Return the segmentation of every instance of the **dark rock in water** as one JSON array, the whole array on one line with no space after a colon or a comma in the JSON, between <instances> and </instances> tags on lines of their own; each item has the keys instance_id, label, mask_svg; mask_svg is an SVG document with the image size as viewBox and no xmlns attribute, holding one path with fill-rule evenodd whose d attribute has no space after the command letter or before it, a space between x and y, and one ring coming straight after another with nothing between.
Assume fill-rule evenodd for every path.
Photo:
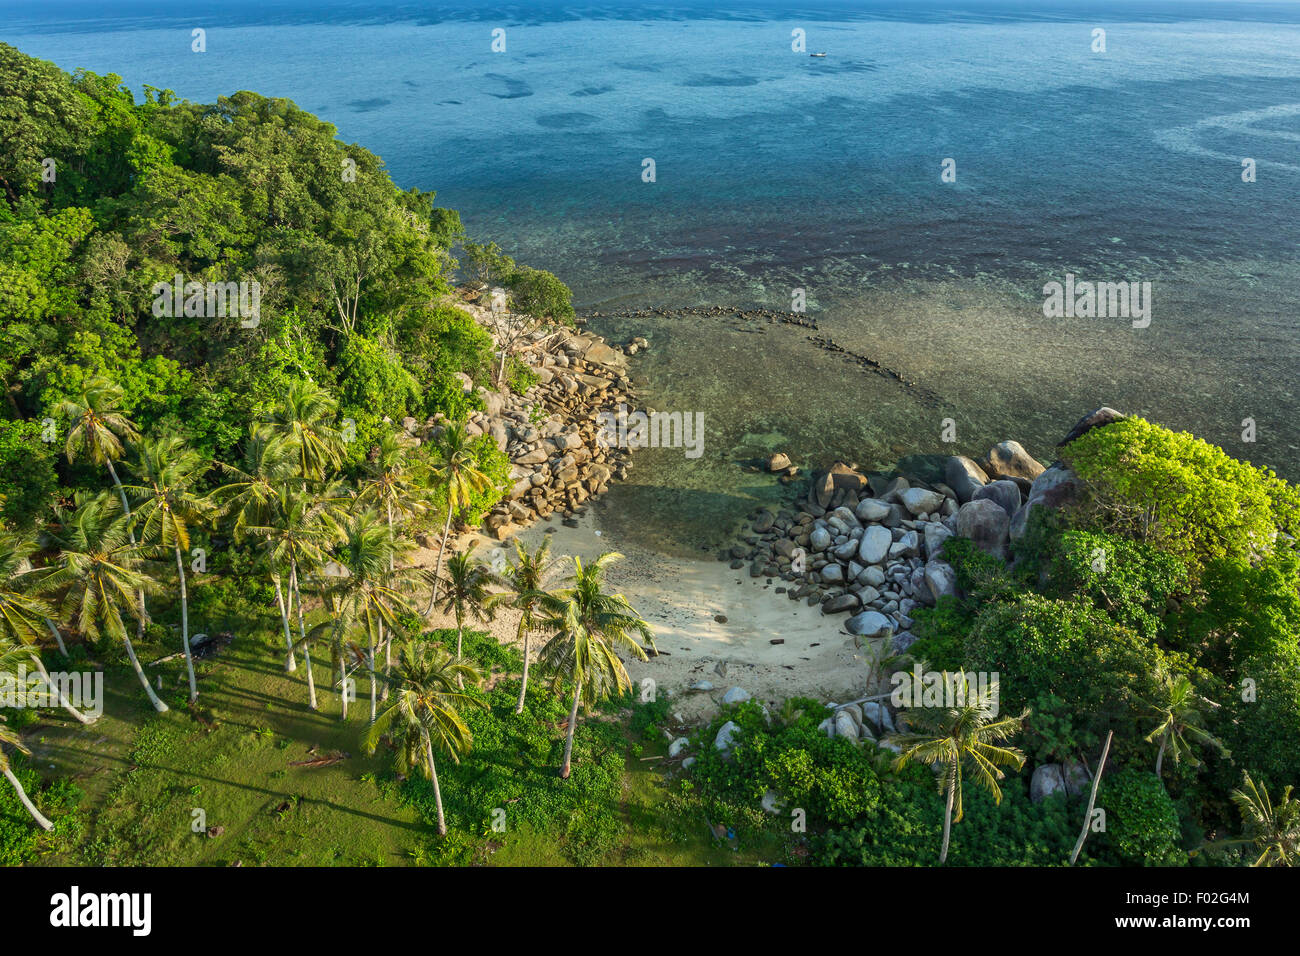
<instances>
[{"instance_id":1,"label":"dark rock in water","mask_svg":"<svg viewBox=\"0 0 1300 956\"><path fill-rule=\"evenodd\" d=\"M761 534L771 530L776 520L774 515L769 511L763 509L758 514L753 523L752 527L755 532Z\"/></svg>"},{"instance_id":2,"label":"dark rock in water","mask_svg":"<svg viewBox=\"0 0 1300 956\"><path fill-rule=\"evenodd\" d=\"M565 517L561 522L565 527L574 528L579 528L579 523L575 518Z\"/></svg>"},{"instance_id":3,"label":"dark rock in water","mask_svg":"<svg viewBox=\"0 0 1300 956\"><path fill-rule=\"evenodd\" d=\"M714 616L715 622L723 624L727 623L728 618L724 615L719 614Z\"/></svg>"},{"instance_id":4,"label":"dark rock in water","mask_svg":"<svg viewBox=\"0 0 1300 956\"><path fill-rule=\"evenodd\" d=\"M1021 506L1021 491L1015 482L1005 479L1000 479L976 489L971 501L978 501L988 499L1000 506L1007 514L1009 518L1015 515Z\"/></svg>"},{"instance_id":5,"label":"dark rock in water","mask_svg":"<svg viewBox=\"0 0 1300 956\"><path fill-rule=\"evenodd\" d=\"M745 565L745 561L737 559L730 562L730 568L733 570L737 570L742 569Z\"/></svg>"},{"instance_id":6,"label":"dark rock in water","mask_svg":"<svg viewBox=\"0 0 1300 956\"><path fill-rule=\"evenodd\" d=\"M945 463L945 484L953 490L959 503L963 504L971 500L976 489L988 483L988 475L970 458L963 456L950 456Z\"/></svg>"},{"instance_id":7,"label":"dark rock in water","mask_svg":"<svg viewBox=\"0 0 1300 956\"><path fill-rule=\"evenodd\" d=\"M1108 406L1103 406L1091 412L1080 420L1062 440L1057 447L1064 447L1093 429L1107 425L1125 418L1124 414Z\"/></svg>"}]
</instances>

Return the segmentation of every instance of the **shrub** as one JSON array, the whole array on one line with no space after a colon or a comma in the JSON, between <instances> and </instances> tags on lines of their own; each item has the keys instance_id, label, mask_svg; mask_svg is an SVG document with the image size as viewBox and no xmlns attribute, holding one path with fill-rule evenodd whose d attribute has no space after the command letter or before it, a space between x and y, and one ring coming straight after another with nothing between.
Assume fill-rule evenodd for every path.
<instances>
[{"instance_id":1,"label":"shrub","mask_svg":"<svg viewBox=\"0 0 1300 956\"><path fill-rule=\"evenodd\" d=\"M1199 564L1218 558L1254 559L1272 552L1278 529L1294 537L1300 534L1300 493L1270 471L1230 457L1223 450L1185 432L1177 433L1139 418L1127 418L1086 433L1066 447L1062 456L1090 486L1090 501L1084 508L1098 528L1123 533L1138 540L1149 540L1179 556Z\"/></svg>"},{"instance_id":2,"label":"shrub","mask_svg":"<svg viewBox=\"0 0 1300 956\"><path fill-rule=\"evenodd\" d=\"M796 698L790 711L793 716L789 724L769 723L761 707L750 700L719 715L698 736L699 754L692 770L716 811L722 806L756 807L767 790L775 790L789 808L803 808L814 823L847 824L871 812L879 798L880 786L872 758L874 754L841 737L829 738L816 727L828 713L823 705L811 700ZM712 746L720 726L730 718L742 729L728 759Z\"/></svg>"},{"instance_id":3,"label":"shrub","mask_svg":"<svg viewBox=\"0 0 1300 956\"><path fill-rule=\"evenodd\" d=\"M1054 600L1030 593L1013 602L989 604L982 610L967 640L967 665L972 669L999 672L1001 710L1012 713L1049 699L1058 700L1061 711L1079 728L1077 740L1060 740L1068 753L1072 746L1091 750L1099 744L1099 734L1117 721L1131 723L1135 703L1152 698L1154 674L1167 663L1161 650L1130 629L1117 625L1089 602ZM1027 722L1028 743L1042 754L1046 735L1037 736L1037 727L1045 715L1035 714ZM1061 731L1058 719L1054 733Z\"/></svg>"},{"instance_id":4,"label":"shrub","mask_svg":"<svg viewBox=\"0 0 1300 956\"><path fill-rule=\"evenodd\" d=\"M1049 588L1060 595L1086 599L1120 625L1132 628L1148 639L1155 639L1160 633L1168 602L1189 588L1189 573L1185 561L1158 549L1114 535L1068 530L1058 540L1053 557Z\"/></svg>"},{"instance_id":5,"label":"shrub","mask_svg":"<svg viewBox=\"0 0 1300 956\"><path fill-rule=\"evenodd\" d=\"M1105 839L1100 841L1104 852L1110 852L1121 865L1136 866L1184 865L1188 856L1179 846L1181 830L1175 805L1161 781L1151 772L1132 769L1125 769L1104 778L1099 789L1098 805L1106 811Z\"/></svg>"}]
</instances>

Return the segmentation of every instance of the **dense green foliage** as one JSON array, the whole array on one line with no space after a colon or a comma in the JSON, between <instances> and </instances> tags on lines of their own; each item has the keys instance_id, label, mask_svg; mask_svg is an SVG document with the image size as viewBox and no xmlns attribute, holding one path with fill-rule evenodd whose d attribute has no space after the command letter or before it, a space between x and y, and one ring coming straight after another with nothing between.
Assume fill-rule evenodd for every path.
<instances>
[{"instance_id":1,"label":"dense green foliage","mask_svg":"<svg viewBox=\"0 0 1300 956\"><path fill-rule=\"evenodd\" d=\"M913 656L935 667L999 671L1002 707L1031 709L1020 744L1038 761L1096 760L1107 731L1115 735L1099 799L1114 824L1106 837L1086 846L1084 857L1127 865L1177 863L1201 841L1241 825L1230 796L1245 772L1274 793L1300 779L1300 753L1277 743L1300 735L1300 553L1296 551L1297 491L1267 471L1236 460L1202 441L1132 417L1088 432L1065 449L1063 456L1086 481L1078 501L1054 512L1036 511L1026 534L1014 545L1015 563L1006 569L958 538L946 542L945 555L957 572L960 595L918 612ZM1180 675L1190 681L1190 692L1171 705L1169 696ZM1217 862L1241 861L1230 854L1215 856ZM1152 772L1163 753L1160 778Z\"/></svg>"},{"instance_id":2,"label":"dense green foliage","mask_svg":"<svg viewBox=\"0 0 1300 956\"><path fill-rule=\"evenodd\" d=\"M0 372L11 418L41 422L94 375L103 374L123 388L122 408L144 432L177 431L204 456L230 461L259 405L283 393L292 379L309 379L332 393L354 434L345 462L354 471L380 432L382 418L463 417L474 404L458 376L488 381L492 338L469 314L445 303L463 233L456 213L435 207L433 193L397 189L375 154L337 140L335 128L286 101L242 91L206 106L149 87L138 101L117 76L73 75L0 44L0 87L6 94L0 213ZM572 318L569 292L554 276L499 255L514 307L548 320ZM160 309L155 283L172 284L179 275L184 283L257 282L260 304L253 319L209 306L192 315L189 290L173 309ZM20 523L50 500L54 488L40 473L19 493L4 486L6 518ZM8 462L33 436L0 431L0 462Z\"/></svg>"}]
</instances>

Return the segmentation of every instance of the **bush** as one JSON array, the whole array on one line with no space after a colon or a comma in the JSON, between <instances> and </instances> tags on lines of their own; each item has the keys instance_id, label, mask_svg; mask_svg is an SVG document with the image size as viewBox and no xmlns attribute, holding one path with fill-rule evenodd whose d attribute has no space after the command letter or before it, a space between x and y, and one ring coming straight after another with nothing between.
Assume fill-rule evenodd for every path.
<instances>
[{"instance_id":1,"label":"bush","mask_svg":"<svg viewBox=\"0 0 1300 956\"><path fill-rule=\"evenodd\" d=\"M1112 854L1120 865L1135 866L1186 865L1187 855L1179 846L1181 830L1175 804L1153 772L1130 769L1124 769L1102 780L1099 790L1098 805L1107 811L1105 838L1099 841L1105 853Z\"/></svg>"},{"instance_id":2,"label":"bush","mask_svg":"<svg viewBox=\"0 0 1300 956\"><path fill-rule=\"evenodd\" d=\"M1154 675L1166 663L1165 654L1131 629L1117 625L1089 602L1053 600L1030 593L1013 602L989 604L982 610L967 640L967 664L971 669L999 672L1001 710L1014 713L1026 707L1054 698L1062 711L1078 728L1078 738L1057 741L1066 754L1078 746L1088 751L1098 746L1106 728L1120 722L1131 729L1135 705L1155 694ZM1033 714L1026 723L1027 743L1043 757L1065 755L1056 748L1043 749L1047 737L1037 733L1041 720L1052 715Z\"/></svg>"},{"instance_id":3,"label":"bush","mask_svg":"<svg viewBox=\"0 0 1300 956\"><path fill-rule=\"evenodd\" d=\"M1223 450L1185 432L1175 432L1138 418L1127 418L1085 433L1063 450L1063 457L1090 486L1090 501L1084 508L1098 529L1119 532L1137 540L1147 540L1198 565L1219 558L1254 559L1271 553L1278 529L1294 537L1300 534L1300 493L1270 471L1230 457Z\"/></svg>"},{"instance_id":4,"label":"bush","mask_svg":"<svg viewBox=\"0 0 1300 956\"><path fill-rule=\"evenodd\" d=\"M1239 784L1241 771L1247 771L1261 785L1273 790L1300 782L1300 751L1292 744L1300 738L1300 651L1293 648L1272 656L1245 660L1237 671L1237 684L1222 699L1223 710L1217 717L1214 730L1231 752L1235 766L1220 762L1218 782L1225 792Z\"/></svg>"},{"instance_id":5,"label":"bush","mask_svg":"<svg viewBox=\"0 0 1300 956\"><path fill-rule=\"evenodd\" d=\"M1169 600L1185 593L1189 586L1189 573L1185 562L1152 546L1137 543L1115 535L1067 530L1058 540L1053 558L1049 589L1062 596L1086 599L1120 625L1132 628L1151 641L1160 635Z\"/></svg>"},{"instance_id":6,"label":"bush","mask_svg":"<svg viewBox=\"0 0 1300 956\"><path fill-rule=\"evenodd\" d=\"M827 714L825 707L807 698L793 701L795 715L789 724L770 726L758 704L748 700L733 711L723 711L699 736L699 755L692 771L715 807L728 806L757 807L766 790L775 790L789 808L803 808L814 823L848 824L870 812L879 798L880 787L871 753L841 737L829 738L816 727ZM742 728L728 760L712 745L719 728L729 718Z\"/></svg>"},{"instance_id":7,"label":"bush","mask_svg":"<svg viewBox=\"0 0 1300 956\"><path fill-rule=\"evenodd\" d=\"M505 380L508 386L514 393L521 396L540 381L538 373L527 364L516 356L510 356L507 363Z\"/></svg>"},{"instance_id":8,"label":"bush","mask_svg":"<svg viewBox=\"0 0 1300 956\"><path fill-rule=\"evenodd\" d=\"M505 281L514 310L561 324L572 325L575 314L571 301L572 294L568 287L550 272L525 266L517 266Z\"/></svg>"}]
</instances>

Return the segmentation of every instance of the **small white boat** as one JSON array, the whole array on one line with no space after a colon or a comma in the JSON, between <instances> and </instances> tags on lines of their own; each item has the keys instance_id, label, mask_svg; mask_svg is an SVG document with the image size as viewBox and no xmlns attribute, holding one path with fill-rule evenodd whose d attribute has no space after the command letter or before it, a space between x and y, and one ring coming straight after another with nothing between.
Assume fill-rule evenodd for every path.
<instances>
[{"instance_id":1,"label":"small white boat","mask_svg":"<svg viewBox=\"0 0 1300 956\"><path fill-rule=\"evenodd\" d=\"M811 58L812 57L819 58L823 58L827 56L827 53L823 52L817 52L809 54Z\"/></svg>"}]
</instances>

